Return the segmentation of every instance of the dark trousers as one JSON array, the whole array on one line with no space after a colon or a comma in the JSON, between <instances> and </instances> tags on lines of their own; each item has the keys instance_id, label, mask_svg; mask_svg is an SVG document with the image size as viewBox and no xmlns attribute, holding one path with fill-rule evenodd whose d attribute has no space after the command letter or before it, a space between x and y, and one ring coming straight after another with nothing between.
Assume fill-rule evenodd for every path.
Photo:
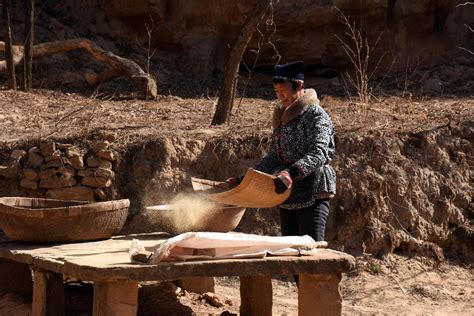
<instances>
[{"instance_id":1,"label":"dark trousers","mask_svg":"<svg viewBox=\"0 0 474 316\"><path fill-rule=\"evenodd\" d=\"M318 200L312 205L306 208L290 210L284 209L280 209L280 213L282 236L296 236L309 235L316 241L323 241L325 238L325 231L326 223L329 212L329 199L325 199L321 200Z\"/></svg>"}]
</instances>

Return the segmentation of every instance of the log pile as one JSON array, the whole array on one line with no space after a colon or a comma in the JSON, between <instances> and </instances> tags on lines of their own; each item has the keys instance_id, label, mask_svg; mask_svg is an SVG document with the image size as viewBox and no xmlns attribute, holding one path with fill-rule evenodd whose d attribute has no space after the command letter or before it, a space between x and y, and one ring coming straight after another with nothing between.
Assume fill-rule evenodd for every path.
<instances>
[{"instance_id":1,"label":"log pile","mask_svg":"<svg viewBox=\"0 0 474 316\"><path fill-rule=\"evenodd\" d=\"M70 200L83 200L87 201L106 200L114 198L114 192L112 186L115 176L113 168L118 153L111 149L108 141L97 142L90 150L71 144L65 144L48 141L32 147L26 150L16 149L11 152L8 163L0 166L0 176L20 179L19 186L25 190L42 191L47 198Z\"/></svg>"}]
</instances>

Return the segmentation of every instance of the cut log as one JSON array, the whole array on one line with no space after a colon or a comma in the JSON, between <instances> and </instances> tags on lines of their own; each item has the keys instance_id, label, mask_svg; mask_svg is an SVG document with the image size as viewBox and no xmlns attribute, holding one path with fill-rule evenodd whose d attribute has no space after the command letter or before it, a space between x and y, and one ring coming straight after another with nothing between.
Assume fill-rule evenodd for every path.
<instances>
[{"instance_id":1,"label":"cut log","mask_svg":"<svg viewBox=\"0 0 474 316\"><path fill-rule=\"evenodd\" d=\"M115 76L119 72L128 76L135 88L142 93L145 98L150 98L155 99L157 96L157 87L156 82L153 76L143 71L137 63L132 60L118 56L108 51L104 50L92 41L84 38L74 39L48 42L37 44L32 47L32 58L38 58L55 54L67 52L82 49L91 55L95 59L106 64L108 64ZM12 47L14 64L16 65L23 59L24 53L24 46L15 45ZM96 84L100 83L102 78L104 80L112 78L111 77L103 76L96 80L88 79L86 81ZM0 61L0 71L6 70L6 61ZM5 43L0 41L0 51L5 51Z\"/></svg>"}]
</instances>

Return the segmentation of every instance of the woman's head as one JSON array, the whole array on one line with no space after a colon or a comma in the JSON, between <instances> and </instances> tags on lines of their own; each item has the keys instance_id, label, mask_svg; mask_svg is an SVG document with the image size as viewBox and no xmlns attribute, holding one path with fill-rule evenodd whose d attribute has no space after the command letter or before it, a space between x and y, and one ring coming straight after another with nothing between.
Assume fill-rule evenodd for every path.
<instances>
[{"instance_id":1,"label":"woman's head","mask_svg":"<svg viewBox=\"0 0 474 316\"><path fill-rule=\"evenodd\" d=\"M275 93L277 97L284 107L287 107L293 103L301 94L303 86L303 81L294 81L286 80L275 78L273 81L273 85Z\"/></svg>"},{"instance_id":2,"label":"woman's head","mask_svg":"<svg viewBox=\"0 0 474 316\"><path fill-rule=\"evenodd\" d=\"M287 107L295 101L301 95L303 86L304 76L304 65L302 61L298 61L291 63L280 65L275 66L273 80L273 84L277 98L281 101L284 106Z\"/></svg>"}]
</instances>

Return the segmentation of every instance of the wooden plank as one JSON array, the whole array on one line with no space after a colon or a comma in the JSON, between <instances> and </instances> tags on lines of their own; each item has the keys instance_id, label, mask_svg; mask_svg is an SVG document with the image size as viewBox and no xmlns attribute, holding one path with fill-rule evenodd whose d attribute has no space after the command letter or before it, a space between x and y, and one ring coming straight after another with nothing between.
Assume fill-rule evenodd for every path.
<instances>
[{"instance_id":1,"label":"wooden plank","mask_svg":"<svg viewBox=\"0 0 474 316\"><path fill-rule=\"evenodd\" d=\"M342 309L342 298L340 288L341 274L337 273L327 273L323 274L316 274L312 275L306 274L300 274L299 277L298 302L298 316L313 316L322 315L326 316L341 315Z\"/></svg>"},{"instance_id":2,"label":"wooden plank","mask_svg":"<svg viewBox=\"0 0 474 316\"><path fill-rule=\"evenodd\" d=\"M64 315L64 295L63 278L61 274L54 273L41 270L34 270L33 274L34 278L32 313L33 316L47 316L45 315L57 316Z\"/></svg>"},{"instance_id":3,"label":"wooden plank","mask_svg":"<svg viewBox=\"0 0 474 316\"><path fill-rule=\"evenodd\" d=\"M23 243L18 242L0 243L0 257L33 265L48 270L86 280L95 281L114 281L125 280L142 281L178 280L191 277L272 275L312 274L325 273L341 273L349 271L355 266L355 259L347 254L327 249L318 249L316 256L286 257L269 257L262 259L245 259L175 262L165 262L154 265L147 265L131 263L128 254L128 248L134 235L129 237L122 237L101 241L72 244L64 244L52 246ZM147 239L140 235L142 242L147 250L152 251L165 239L157 238Z\"/></svg>"},{"instance_id":4,"label":"wooden plank","mask_svg":"<svg viewBox=\"0 0 474 316\"><path fill-rule=\"evenodd\" d=\"M241 299L240 314L244 316L272 316L272 290L271 275L266 276L250 276L248 277L240 276L240 295Z\"/></svg>"},{"instance_id":5,"label":"wooden plank","mask_svg":"<svg viewBox=\"0 0 474 316\"><path fill-rule=\"evenodd\" d=\"M136 315L138 307L138 282L130 282L125 281L121 282L98 282L94 283L93 312L93 316L112 316L119 315L121 316Z\"/></svg>"},{"instance_id":6,"label":"wooden plank","mask_svg":"<svg viewBox=\"0 0 474 316\"><path fill-rule=\"evenodd\" d=\"M173 262L165 262L154 265L126 264L126 257L117 264L110 263L106 265L98 264L105 261L105 254L86 258L66 258L63 270L65 274L88 280L106 281L111 280L134 280L138 281L153 280L177 280L189 277L230 276L275 275L311 274L324 273L343 273L351 270L355 264L352 256L335 253L328 250L320 250L316 256L290 257L269 257L262 259L245 259Z\"/></svg>"}]
</instances>

